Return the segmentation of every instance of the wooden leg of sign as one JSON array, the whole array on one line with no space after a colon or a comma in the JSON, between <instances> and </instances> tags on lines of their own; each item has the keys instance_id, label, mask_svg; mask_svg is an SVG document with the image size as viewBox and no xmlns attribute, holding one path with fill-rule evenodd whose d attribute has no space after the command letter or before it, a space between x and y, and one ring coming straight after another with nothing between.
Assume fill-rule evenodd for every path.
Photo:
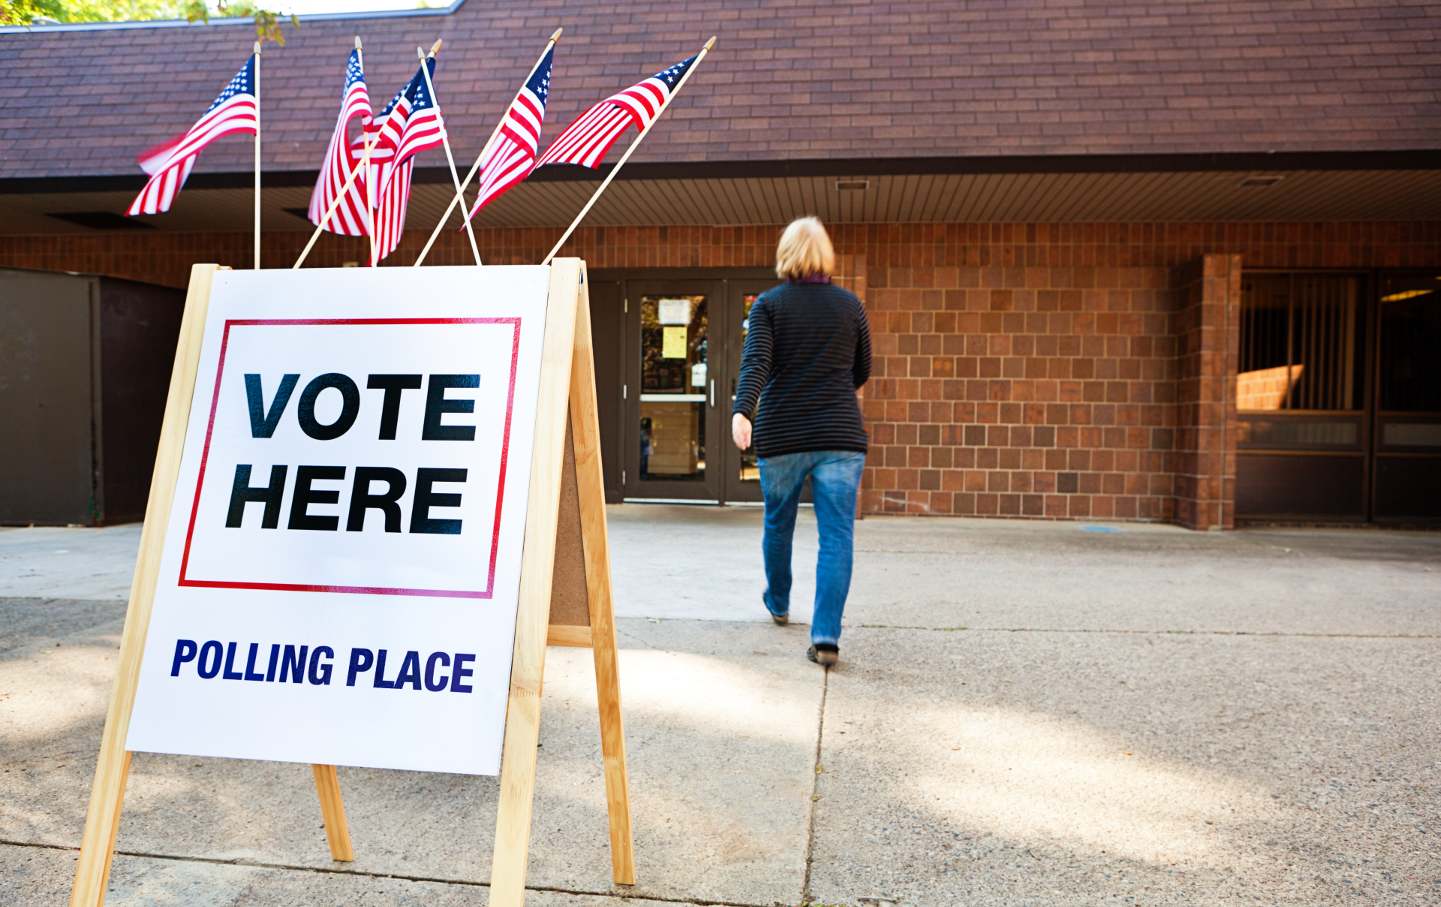
<instances>
[{"instance_id":1,"label":"wooden leg of sign","mask_svg":"<svg viewBox=\"0 0 1441 907\"><path fill-rule=\"evenodd\" d=\"M614 883L634 885L634 858L623 725L619 689L617 647L613 610L603 474L600 452L597 393L587 287L583 289L578 307L571 381L570 412L593 655L596 678Z\"/></svg>"},{"instance_id":2,"label":"wooden leg of sign","mask_svg":"<svg viewBox=\"0 0 1441 907\"><path fill-rule=\"evenodd\" d=\"M352 862L354 857L350 833L339 784L336 765L313 764L312 768L329 846L333 861Z\"/></svg>"},{"instance_id":3,"label":"wooden leg of sign","mask_svg":"<svg viewBox=\"0 0 1441 907\"><path fill-rule=\"evenodd\" d=\"M589 648L592 644L592 632L589 626L574 626L552 625L548 629L548 645L566 647L574 647Z\"/></svg>"},{"instance_id":4,"label":"wooden leg of sign","mask_svg":"<svg viewBox=\"0 0 1441 907\"><path fill-rule=\"evenodd\" d=\"M593 652L600 717L600 729L609 822L609 831L614 883L622 885L635 885L634 857L625 744L619 688L617 649L613 616L607 613L603 616L593 611ZM607 587L605 610L609 611L609 591Z\"/></svg>"},{"instance_id":5,"label":"wooden leg of sign","mask_svg":"<svg viewBox=\"0 0 1441 907\"><path fill-rule=\"evenodd\" d=\"M113 864L113 856L119 828L118 818L112 827L106 849L104 869L99 888L102 893L108 891L108 882ZM124 756L117 790L115 807L118 817L123 807L123 798L134 753L127 751Z\"/></svg>"},{"instance_id":6,"label":"wooden leg of sign","mask_svg":"<svg viewBox=\"0 0 1441 907\"><path fill-rule=\"evenodd\" d=\"M125 747L164 544L165 528L173 502L213 277L218 266L197 264L192 271L149 494L126 620L121 640L116 684L109 703L70 900L71 907L97 907L103 903L110 862L118 830L130 757Z\"/></svg>"},{"instance_id":7,"label":"wooden leg of sign","mask_svg":"<svg viewBox=\"0 0 1441 907\"><path fill-rule=\"evenodd\" d=\"M578 260L561 258L552 262L542 362L555 365L544 370L537 401L535 435L519 591L519 601L500 780L500 797L488 903L493 907L522 907L533 805L545 652L553 575L572 350L580 275Z\"/></svg>"}]
</instances>

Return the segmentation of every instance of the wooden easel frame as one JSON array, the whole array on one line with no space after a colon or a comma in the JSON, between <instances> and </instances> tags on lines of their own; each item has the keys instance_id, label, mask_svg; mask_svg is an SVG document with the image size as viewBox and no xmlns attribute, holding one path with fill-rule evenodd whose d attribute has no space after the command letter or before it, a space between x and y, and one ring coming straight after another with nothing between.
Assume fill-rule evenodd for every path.
<instances>
[{"instance_id":1,"label":"wooden easel frame","mask_svg":"<svg viewBox=\"0 0 1441 907\"><path fill-rule=\"evenodd\" d=\"M538 754L540 709L546 644L589 646L594 653L614 883L634 885L634 859L610 574L592 339L585 266L579 259L556 259L551 265L517 617L500 779L499 802L489 897L491 907L519 907L523 904ZM71 907L100 907L104 902L132 755L125 747L181 459L216 264L196 264L192 270L120 649L116 683L108 708L70 900ZM354 856L335 765L313 765L312 769L333 860L350 861ZM552 595L571 603L553 615Z\"/></svg>"}]
</instances>

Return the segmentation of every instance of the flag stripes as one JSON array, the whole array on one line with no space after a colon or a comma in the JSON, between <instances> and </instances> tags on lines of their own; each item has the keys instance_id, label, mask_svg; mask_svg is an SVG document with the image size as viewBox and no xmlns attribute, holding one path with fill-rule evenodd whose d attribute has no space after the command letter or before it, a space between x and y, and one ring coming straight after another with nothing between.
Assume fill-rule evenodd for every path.
<instances>
[{"instance_id":1,"label":"flag stripes","mask_svg":"<svg viewBox=\"0 0 1441 907\"><path fill-rule=\"evenodd\" d=\"M637 127L643 129L657 115L669 96L669 90L658 78L654 77L610 97L609 101L630 111Z\"/></svg>"},{"instance_id":2,"label":"flag stripes","mask_svg":"<svg viewBox=\"0 0 1441 907\"><path fill-rule=\"evenodd\" d=\"M351 51L347 64L346 77L342 90L341 109L309 204L308 215L310 222L334 233L352 236L365 236L368 232L365 194L365 174L360 174L352 181L351 174L362 166L362 153L348 140L349 123L358 117L361 121L361 137L371 119L370 101L361 62L359 49ZM333 204L335 209L326 223L320 223ZM341 191L348 180L350 184L342 196Z\"/></svg>"},{"instance_id":3,"label":"flag stripes","mask_svg":"<svg viewBox=\"0 0 1441 907\"><path fill-rule=\"evenodd\" d=\"M526 178L532 171L536 163L550 83L554 52L552 47L535 68L505 113L500 131L495 140L483 152L479 174L477 200L466 215L467 222L483 207Z\"/></svg>"},{"instance_id":4,"label":"flag stripes","mask_svg":"<svg viewBox=\"0 0 1441 907\"><path fill-rule=\"evenodd\" d=\"M606 153L632 121L630 114L625 110L603 102L594 106L583 114L555 140L540 159L537 166L561 163L570 163L592 168L597 167Z\"/></svg>"},{"instance_id":5,"label":"flag stripes","mask_svg":"<svg viewBox=\"0 0 1441 907\"><path fill-rule=\"evenodd\" d=\"M372 141L370 178L374 194L375 266L398 246L403 233L415 155L443 145L444 125L439 108L427 88L427 75L419 69L363 134L365 141ZM435 58L427 58L422 65L429 67L429 74L433 77L436 64Z\"/></svg>"},{"instance_id":6,"label":"flag stripes","mask_svg":"<svg viewBox=\"0 0 1441 907\"><path fill-rule=\"evenodd\" d=\"M197 155L214 140L235 133L256 134L258 130L258 105L255 82L255 58L253 54L217 97L205 114L184 133L141 154L136 160L151 177L127 211L127 215L154 214L168 211L193 168Z\"/></svg>"},{"instance_id":7,"label":"flag stripes","mask_svg":"<svg viewBox=\"0 0 1441 907\"><path fill-rule=\"evenodd\" d=\"M668 102L673 88L697 58L693 56L660 72L593 105L568 126L539 159L536 167L554 164L574 164L591 168L597 168L606 154L626 128L633 125L640 130L647 128Z\"/></svg>"},{"instance_id":8,"label":"flag stripes","mask_svg":"<svg viewBox=\"0 0 1441 907\"><path fill-rule=\"evenodd\" d=\"M372 264L377 264L397 248L403 235L414 161L408 159L397 167L389 162L372 168L372 173L376 175L377 184L382 186L375 200L376 260Z\"/></svg>"}]
</instances>

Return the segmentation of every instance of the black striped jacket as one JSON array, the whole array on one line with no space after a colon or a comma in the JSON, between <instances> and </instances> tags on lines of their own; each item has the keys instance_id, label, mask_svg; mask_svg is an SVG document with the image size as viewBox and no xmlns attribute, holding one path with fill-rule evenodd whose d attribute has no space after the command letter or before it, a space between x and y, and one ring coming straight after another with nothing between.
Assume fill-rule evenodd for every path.
<instances>
[{"instance_id":1,"label":"black striped jacket","mask_svg":"<svg viewBox=\"0 0 1441 907\"><path fill-rule=\"evenodd\" d=\"M871 364L870 332L863 305L855 295L830 283L789 282L764 292L752 305L743 353L734 412L746 415L753 423L752 444L760 457L819 450L867 451L867 438L855 391L869 379Z\"/></svg>"}]
</instances>

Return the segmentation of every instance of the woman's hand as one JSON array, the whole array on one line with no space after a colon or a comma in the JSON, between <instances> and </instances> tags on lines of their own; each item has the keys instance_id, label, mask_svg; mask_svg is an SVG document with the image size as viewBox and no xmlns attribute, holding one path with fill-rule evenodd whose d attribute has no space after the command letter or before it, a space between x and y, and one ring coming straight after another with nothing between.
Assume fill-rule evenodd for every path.
<instances>
[{"instance_id":1,"label":"woman's hand","mask_svg":"<svg viewBox=\"0 0 1441 907\"><path fill-rule=\"evenodd\" d=\"M732 420L732 437L737 448L743 451L751 446L752 425L749 419L743 414L735 413Z\"/></svg>"}]
</instances>

